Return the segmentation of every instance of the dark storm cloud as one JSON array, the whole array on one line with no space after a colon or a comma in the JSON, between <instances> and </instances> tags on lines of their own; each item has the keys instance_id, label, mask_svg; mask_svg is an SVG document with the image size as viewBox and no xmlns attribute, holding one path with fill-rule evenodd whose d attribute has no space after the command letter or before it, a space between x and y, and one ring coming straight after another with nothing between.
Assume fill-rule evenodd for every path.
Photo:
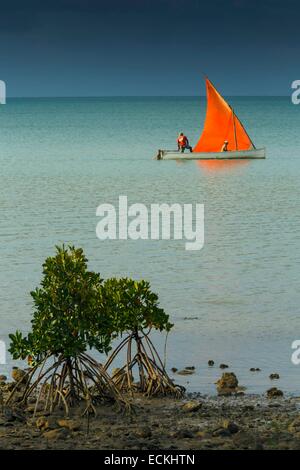
<instances>
[{"instance_id":1,"label":"dark storm cloud","mask_svg":"<svg viewBox=\"0 0 300 470\"><path fill-rule=\"evenodd\" d=\"M197 91L195 78L201 69L218 76L224 74L225 93L286 93L288 80L296 78L298 53L300 44L298 22L300 6L297 0L210 0L205 2L198 0L77 0L45 1L31 0L23 1L13 0L1 6L0 50L2 67L2 77L8 81L16 94L193 94Z\"/></svg>"},{"instance_id":2,"label":"dark storm cloud","mask_svg":"<svg viewBox=\"0 0 300 470\"><path fill-rule=\"evenodd\" d=\"M201 26L206 29L211 29L213 34L218 35L218 31L214 30L215 25L225 24L230 27L239 29L241 24L247 25L248 29L243 32L254 38L256 34L263 32L256 29L257 22L263 24L266 32L276 36L281 35L283 27L287 36L291 31L291 24L296 23L300 8L297 0L288 0L284 1L274 0L212 0L208 1L196 0L112 0L108 1L96 0L56 0L50 1L30 0L24 1L15 0L1 5L1 31L6 30L15 31L43 26L54 18L66 18L68 14L85 22L92 19L105 21L106 15L109 20L115 20L109 25L113 28L126 26L123 21L133 20L126 24L133 29L138 26L134 21L138 17L142 24L150 24L154 27L164 24L166 33L171 31L171 27L178 29L178 34L182 28L191 30ZM280 29L276 31L269 22L274 21L274 26L280 25ZM86 32L90 31L88 24L84 24ZM283 24L286 20L288 24ZM174 21L178 20L181 24Z\"/></svg>"}]
</instances>

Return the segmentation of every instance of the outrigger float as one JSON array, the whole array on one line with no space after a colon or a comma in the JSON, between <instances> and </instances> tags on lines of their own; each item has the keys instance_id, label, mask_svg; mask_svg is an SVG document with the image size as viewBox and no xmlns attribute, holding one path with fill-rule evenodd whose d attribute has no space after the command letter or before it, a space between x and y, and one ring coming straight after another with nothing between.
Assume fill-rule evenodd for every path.
<instances>
[{"instance_id":1,"label":"outrigger float","mask_svg":"<svg viewBox=\"0 0 300 470\"><path fill-rule=\"evenodd\" d=\"M244 127L232 108L219 93L207 77L206 79L207 108L204 128L199 140L192 152L184 153L178 150L159 150L155 159L160 160L231 160L266 159L266 152L265 148L261 148L257 149ZM221 150L225 141L228 141L228 151L221 151Z\"/></svg>"}]
</instances>

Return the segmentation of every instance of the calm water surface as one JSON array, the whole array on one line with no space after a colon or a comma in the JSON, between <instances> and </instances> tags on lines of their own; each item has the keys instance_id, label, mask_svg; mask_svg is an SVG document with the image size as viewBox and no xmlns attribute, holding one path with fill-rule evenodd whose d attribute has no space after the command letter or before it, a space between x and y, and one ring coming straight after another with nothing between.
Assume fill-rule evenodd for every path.
<instances>
[{"instance_id":1,"label":"calm water surface","mask_svg":"<svg viewBox=\"0 0 300 470\"><path fill-rule=\"evenodd\" d=\"M291 342L300 338L300 287L299 283L300 247L300 108L291 104L288 98L234 98L230 100L257 146L266 146L268 158L264 161L223 163L213 166L194 163L158 162L151 159L158 148L172 148L178 131L184 130L194 145L203 124L205 109L205 98L138 98L9 100L0 110L1 143L0 148L1 175L0 194L1 215L0 338L7 341L7 335L17 328L25 331L29 328L32 308L29 292L38 285L41 277L41 265L46 256L53 254L54 245L64 242L82 246L88 256L90 268L101 272L102 276L126 276L149 279L175 325L168 339L168 367L196 366L196 375L180 380L192 389L214 394L214 382L221 372L217 367L210 369L206 366L208 359L228 363L250 392L263 392L271 385L267 375L277 371L282 378L275 384L285 391L300 394L300 368L291 364ZM119 195L128 195L128 203L205 203L205 247L200 251L185 251L183 241L99 241L94 233L98 219L95 214L97 205L106 202L117 204ZM0 367L0 373L9 373L12 363L8 356L8 364ZM162 351L165 338L155 334L155 338ZM249 372L249 367L260 367L262 372L254 374Z\"/></svg>"}]
</instances>

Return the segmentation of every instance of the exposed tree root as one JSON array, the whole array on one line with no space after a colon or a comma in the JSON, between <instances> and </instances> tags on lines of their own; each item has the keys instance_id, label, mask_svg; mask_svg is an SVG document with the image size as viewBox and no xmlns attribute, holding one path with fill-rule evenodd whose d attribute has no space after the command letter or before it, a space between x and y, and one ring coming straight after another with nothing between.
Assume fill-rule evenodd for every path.
<instances>
[{"instance_id":1,"label":"exposed tree root","mask_svg":"<svg viewBox=\"0 0 300 470\"><path fill-rule=\"evenodd\" d=\"M15 386L7 400L6 405L11 403L16 392L20 390L21 383L26 384L22 388L22 395L18 404L19 406L26 405L29 398L32 397L36 398L34 415L41 406L44 410L51 413L57 408L63 408L67 417L70 413L70 408L77 405L84 403L85 407L82 415L96 414L96 405L107 401L115 403L120 411L131 411L131 404L121 395L120 391L109 376L104 367L87 354L83 353L73 358L68 358L61 356L55 359L49 367L48 363L52 356L46 358L28 371L25 377L19 382Z\"/></svg>"},{"instance_id":2,"label":"exposed tree root","mask_svg":"<svg viewBox=\"0 0 300 470\"><path fill-rule=\"evenodd\" d=\"M158 353L149 337L149 333L140 334L136 331L128 335L118 346L111 355L104 366L107 371L110 368L113 362L123 349L127 349L127 357L126 364L121 368L116 370L111 378L120 391L124 390L131 393L136 392L140 392L147 396L174 396L179 398L184 396L185 388L179 385L174 384L168 375ZM134 382L134 369L138 370L139 382ZM136 348L136 352L133 356L132 351L133 342Z\"/></svg>"}]
</instances>

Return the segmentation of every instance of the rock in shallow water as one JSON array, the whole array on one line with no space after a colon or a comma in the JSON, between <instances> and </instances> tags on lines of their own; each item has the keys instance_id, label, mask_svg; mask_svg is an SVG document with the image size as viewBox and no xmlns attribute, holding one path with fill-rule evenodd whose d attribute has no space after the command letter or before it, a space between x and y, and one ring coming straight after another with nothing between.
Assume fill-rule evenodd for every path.
<instances>
[{"instance_id":1,"label":"rock in shallow water","mask_svg":"<svg viewBox=\"0 0 300 470\"><path fill-rule=\"evenodd\" d=\"M192 370L183 369L183 370L178 371L177 374L180 375L191 375L196 371Z\"/></svg>"},{"instance_id":2,"label":"rock in shallow water","mask_svg":"<svg viewBox=\"0 0 300 470\"><path fill-rule=\"evenodd\" d=\"M229 395L237 391L238 391L238 380L235 374L233 373L225 372L227 373L223 373L221 378L216 382L218 394L221 395Z\"/></svg>"},{"instance_id":3,"label":"rock in shallow water","mask_svg":"<svg viewBox=\"0 0 300 470\"><path fill-rule=\"evenodd\" d=\"M270 398L276 398L281 397L283 396L283 392L275 387L273 387L268 390L267 391L267 397Z\"/></svg>"},{"instance_id":4,"label":"rock in shallow water","mask_svg":"<svg viewBox=\"0 0 300 470\"><path fill-rule=\"evenodd\" d=\"M214 367L214 361L213 360L209 360L208 362L208 366L212 367L213 365Z\"/></svg>"},{"instance_id":5,"label":"rock in shallow water","mask_svg":"<svg viewBox=\"0 0 300 470\"><path fill-rule=\"evenodd\" d=\"M222 364L224 363L220 364L220 366L218 366L222 369L225 369L229 367L227 364Z\"/></svg>"},{"instance_id":6,"label":"rock in shallow water","mask_svg":"<svg viewBox=\"0 0 300 470\"><path fill-rule=\"evenodd\" d=\"M275 380L280 378L279 374L277 373L274 373L270 374L269 378L272 380Z\"/></svg>"}]
</instances>

